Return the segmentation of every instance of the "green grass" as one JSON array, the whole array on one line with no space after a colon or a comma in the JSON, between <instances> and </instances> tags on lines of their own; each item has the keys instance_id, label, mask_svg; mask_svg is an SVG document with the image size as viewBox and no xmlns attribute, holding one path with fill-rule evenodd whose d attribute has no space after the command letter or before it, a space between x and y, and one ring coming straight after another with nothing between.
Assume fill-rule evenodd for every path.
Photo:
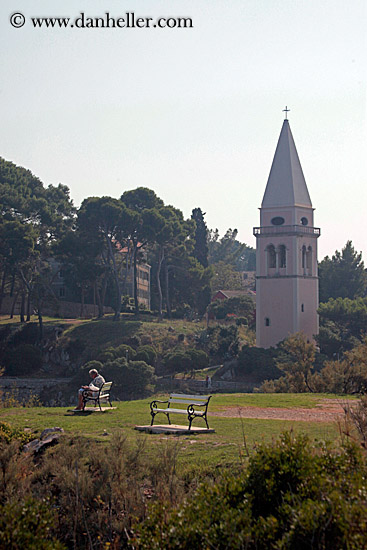
<instances>
[{"instance_id":1,"label":"green grass","mask_svg":"<svg viewBox=\"0 0 367 550\"><path fill-rule=\"evenodd\" d=\"M239 406L284 407L290 408L294 407L313 408L324 398L337 396L301 394L218 394L213 397L209 409L214 412L219 411L226 406L234 407L233 418L213 416L209 418L210 427L216 429L214 434L176 436L161 434L149 435L133 430L134 426L150 424L149 403L152 399L115 403L116 409L102 413L92 413L88 415L75 415L70 408L50 408L42 407L1 409L1 420L19 428L29 428L37 434L46 427L62 427L67 434L86 437L107 442L114 431L121 430L131 442L143 439L154 449L168 441L176 441L180 449L179 460L181 464L191 468L200 463L200 468L215 467L239 463L244 455L244 433L250 454L259 442L267 442L276 437L283 431L292 429L297 432L307 433L312 439L335 440L338 436L337 424L330 422L301 422L278 420L269 420L240 418L235 408ZM161 419L156 418L156 423L166 423L165 417L161 414ZM184 425L183 419L175 417L173 421ZM203 425L199 418L194 425ZM104 431L111 435L105 437Z\"/></svg>"}]
</instances>

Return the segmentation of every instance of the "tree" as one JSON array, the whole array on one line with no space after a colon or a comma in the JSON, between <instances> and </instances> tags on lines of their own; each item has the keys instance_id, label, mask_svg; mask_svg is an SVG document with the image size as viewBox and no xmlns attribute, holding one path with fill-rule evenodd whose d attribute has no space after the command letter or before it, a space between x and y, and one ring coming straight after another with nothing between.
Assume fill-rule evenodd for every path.
<instances>
[{"instance_id":1,"label":"tree","mask_svg":"<svg viewBox=\"0 0 367 550\"><path fill-rule=\"evenodd\" d=\"M211 281L211 287L213 292L220 290L239 290L243 288L242 281L241 273L235 270L233 266L223 261L220 261L212 265L213 269L213 277Z\"/></svg>"},{"instance_id":2,"label":"tree","mask_svg":"<svg viewBox=\"0 0 367 550\"><path fill-rule=\"evenodd\" d=\"M29 261L30 257L34 255L37 242L37 238L38 234L33 225L25 223L17 219L8 219L4 218L0 223L0 257L3 270L1 286L0 305L1 306L2 299L5 294L5 288L7 279L10 275L12 280L10 292L10 296L14 294L14 287L18 279L19 289L22 294L22 299L21 322L24 322L24 305L26 289L23 281L19 276L26 263Z\"/></svg>"},{"instance_id":3,"label":"tree","mask_svg":"<svg viewBox=\"0 0 367 550\"><path fill-rule=\"evenodd\" d=\"M39 315L40 330L42 334L42 305L46 295L49 294L49 268L47 264L52 253L52 247L56 241L71 225L73 221L74 211L68 188L60 183L57 187L50 185L45 189L40 180L29 171L12 163L0 158L0 208L3 218L0 238L1 242L2 276L1 290L3 295L6 286L7 278L11 277L10 294L16 287L22 296L20 319L24 322L24 309L25 295L28 294L27 315L27 321L30 317L30 302L32 295Z\"/></svg>"},{"instance_id":4,"label":"tree","mask_svg":"<svg viewBox=\"0 0 367 550\"><path fill-rule=\"evenodd\" d=\"M193 255L200 263L204 268L208 268L208 246L207 242L208 238L208 232L206 224L204 218L205 213L202 213L201 208L195 208L192 212L192 218L195 222L195 237L194 235L195 242Z\"/></svg>"},{"instance_id":5,"label":"tree","mask_svg":"<svg viewBox=\"0 0 367 550\"><path fill-rule=\"evenodd\" d=\"M156 195L154 191L144 187L140 187L136 189L124 192L120 200L132 214L127 227L128 240L132 247L133 263L134 293L135 314L139 313L139 306L137 290L137 269L138 253L150 240L153 241L153 235L144 223L144 211L162 207L164 206L163 201Z\"/></svg>"},{"instance_id":6,"label":"tree","mask_svg":"<svg viewBox=\"0 0 367 550\"><path fill-rule=\"evenodd\" d=\"M357 344L354 348L346 352L341 359L336 360L326 361L324 368L315 376L314 383L318 391L326 392L350 394L361 393L366 393L367 389L367 337Z\"/></svg>"},{"instance_id":7,"label":"tree","mask_svg":"<svg viewBox=\"0 0 367 550\"><path fill-rule=\"evenodd\" d=\"M92 288L96 294L97 282L105 272L105 268L100 261L102 250L102 244L95 236L89 232L84 232L77 228L76 230L68 232L58 243L54 250L55 257L60 263L66 285L71 289L77 288L80 295L80 301L81 305L80 316L84 317L84 311L85 297L88 290ZM100 299L98 300L99 318L103 317L103 306Z\"/></svg>"},{"instance_id":8,"label":"tree","mask_svg":"<svg viewBox=\"0 0 367 550\"><path fill-rule=\"evenodd\" d=\"M255 306L253 299L249 296L236 296L238 297L233 297L223 300L216 300L209 304L208 309L208 313L212 313L217 319L223 319L229 314L234 314L240 317L245 317L249 323L253 318L254 314Z\"/></svg>"},{"instance_id":9,"label":"tree","mask_svg":"<svg viewBox=\"0 0 367 550\"><path fill-rule=\"evenodd\" d=\"M367 298L358 298L354 300L347 298L331 299L325 303L321 303L318 312L320 316L320 329L319 333L316 337L317 342L320 347L321 352L331 357L341 355L346 351L351 349L361 341L366 332L367 324Z\"/></svg>"},{"instance_id":10,"label":"tree","mask_svg":"<svg viewBox=\"0 0 367 550\"><path fill-rule=\"evenodd\" d=\"M365 296L367 287L367 275L362 258L362 253L358 254L355 250L350 240L346 244L341 253L337 250L331 259L327 256L319 263L320 295L320 302L326 302L331 298L335 299L339 297L353 299Z\"/></svg>"},{"instance_id":11,"label":"tree","mask_svg":"<svg viewBox=\"0 0 367 550\"><path fill-rule=\"evenodd\" d=\"M182 213L178 210L170 206L157 208L143 211L143 219L147 233L150 237L151 242L154 242L157 248L158 256L157 263L156 278L159 302L158 309L159 320L161 320L163 315L163 297L161 279L162 265L166 257L166 250L186 237L184 230L183 219ZM169 311L169 304L166 309Z\"/></svg>"},{"instance_id":12,"label":"tree","mask_svg":"<svg viewBox=\"0 0 367 550\"><path fill-rule=\"evenodd\" d=\"M211 230L209 233L208 243L209 251L209 264L213 265L222 262L233 267L236 271L253 271L256 267L256 253L254 249L237 240L238 229L232 230L230 227L222 238L219 238L219 233L217 229L215 231Z\"/></svg>"},{"instance_id":13,"label":"tree","mask_svg":"<svg viewBox=\"0 0 367 550\"><path fill-rule=\"evenodd\" d=\"M119 272L120 268L116 257L116 253L119 247L123 246L125 239L129 238L131 227L134 223L136 217L121 201L108 197L91 197L84 200L80 208L78 215L78 226L83 232L92 234L100 241L101 247L101 257L104 264L111 273L114 281L114 288L115 294L114 307L115 313L114 320L118 320L120 315L121 307L121 292Z\"/></svg>"},{"instance_id":14,"label":"tree","mask_svg":"<svg viewBox=\"0 0 367 550\"><path fill-rule=\"evenodd\" d=\"M307 342L303 333L297 333L290 336L280 343L279 347L280 351L280 355L276 361L276 367L286 375L279 380L279 383L286 382L289 391L300 392L313 391L310 385L310 378L314 368L315 354L315 348L313 344Z\"/></svg>"}]
</instances>

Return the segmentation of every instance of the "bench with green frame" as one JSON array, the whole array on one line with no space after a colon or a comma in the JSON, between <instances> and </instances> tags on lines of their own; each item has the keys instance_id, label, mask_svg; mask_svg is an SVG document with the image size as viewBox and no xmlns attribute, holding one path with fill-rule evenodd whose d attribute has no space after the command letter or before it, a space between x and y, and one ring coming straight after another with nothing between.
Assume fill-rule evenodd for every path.
<instances>
[{"instance_id":1,"label":"bench with green frame","mask_svg":"<svg viewBox=\"0 0 367 550\"><path fill-rule=\"evenodd\" d=\"M187 416L189 423L189 429L190 431L193 420L198 417L203 418L206 424L207 429L209 429L207 418L207 413L209 402L212 396L210 395L190 395L171 393L167 401L155 400L150 403L151 414L152 418L151 422L151 426L153 426L155 416L159 413L162 413L166 415L169 423L171 425L170 414L184 414ZM168 404L164 407L161 407L160 404ZM175 406L171 408L171 404Z\"/></svg>"}]
</instances>

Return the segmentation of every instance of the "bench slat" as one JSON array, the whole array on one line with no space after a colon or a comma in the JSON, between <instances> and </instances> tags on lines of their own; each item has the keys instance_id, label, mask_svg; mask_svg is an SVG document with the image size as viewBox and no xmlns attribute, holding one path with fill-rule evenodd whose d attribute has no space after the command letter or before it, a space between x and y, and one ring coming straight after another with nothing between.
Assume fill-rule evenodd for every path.
<instances>
[{"instance_id":1,"label":"bench slat","mask_svg":"<svg viewBox=\"0 0 367 550\"><path fill-rule=\"evenodd\" d=\"M198 400L203 400L207 401L210 396L211 395L195 395L177 394L172 394L174 393L170 394L170 399L173 398L179 398L183 399L188 400L194 399L200 401Z\"/></svg>"},{"instance_id":2,"label":"bench slat","mask_svg":"<svg viewBox=\"0 0 367 550\"><path fill-rule=\"evenodd\" d=\"M171 408L163 409L157 409L153 408L153 411L156 412L172 413L185 414L187 415L187 410L183 409L175 409ZM200 416L206 413L203 411L198 411L195 414Z\"/></svg>"},{"instance_id":3,"label":"bench slat","mask_svg":"<svg viewBox=\"0 0 367 550\"><path fill-rule=\"evenodd\" d=\"M203 406L206 405L207 402L206 401L196 402L188 400L188 401L177 399L170 399L169 402L172 403L179 403L184 404L188 406L189 405Z\"/></svg>"}]
</instances>

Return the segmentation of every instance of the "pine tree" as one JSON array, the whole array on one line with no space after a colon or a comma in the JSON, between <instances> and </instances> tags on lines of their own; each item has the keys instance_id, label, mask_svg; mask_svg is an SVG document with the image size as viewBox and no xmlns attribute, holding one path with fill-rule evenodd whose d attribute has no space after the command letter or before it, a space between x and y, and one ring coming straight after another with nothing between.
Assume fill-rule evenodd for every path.
<instances>
[{"instance_id":1,"label":"pine tree","mask_svg":"<svg viewBox=\"0 0 367 550\"><path fill-rule=\"evenodd\" d=\"M320 302L325 302L332 298L348 298L353 299L365 296L367 288L367 275L362 258L362 253L358 254L354 248L351 241L347 241L346 245L341 252L336 251L332 258L326 257L319 265L320 291Z\"/></svg>"},{"instance_id":2,"label":"pine tree","mask_svg":"<svg viewBox=\"0 0 367 550\"><path fill-rule=\"evenodd\" d=\"M205 213L203 214L200 208L195 208L192 212L192 219L196 222L195 237L194 256L200 263L204 268L208 268L208 232L206 224L204 218Z\"/></svg>"}]
</instances>

